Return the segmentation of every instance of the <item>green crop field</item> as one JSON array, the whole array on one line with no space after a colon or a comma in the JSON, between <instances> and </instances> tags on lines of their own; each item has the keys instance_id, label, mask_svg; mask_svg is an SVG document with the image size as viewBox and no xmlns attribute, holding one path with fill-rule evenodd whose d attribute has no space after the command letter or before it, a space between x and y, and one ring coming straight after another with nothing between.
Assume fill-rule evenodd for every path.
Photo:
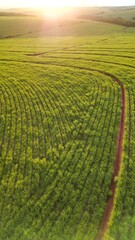
<instances>
[{"instance_id":1,"label":"green crop field","mask_svg":"<svg viewBox=\"0 0 135 240\"><path fill-rule=\"evenodd\" d=\"M135 27L128 28L107 23L83 21L77 19L44 24L42 17L7 17L0 17L0 128L0 240L119 240L135 240L135 234Z\"/></svg>"}]
</instances>

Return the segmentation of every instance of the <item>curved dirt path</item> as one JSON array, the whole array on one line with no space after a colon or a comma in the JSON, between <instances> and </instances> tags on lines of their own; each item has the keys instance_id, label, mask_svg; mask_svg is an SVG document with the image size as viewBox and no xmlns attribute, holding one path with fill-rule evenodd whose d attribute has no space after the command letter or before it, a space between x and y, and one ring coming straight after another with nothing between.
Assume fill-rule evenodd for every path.
<instances>
[{"instance_id":1,"label":"curved dirt path","mask_svg":"<svg viewBox=\"0 0 135 240\"><path fill-rule=\"evenodd\" d=\"M117 186L115 180L115 176L116 178L119 174L121 166L122 154L123 147L124 131L125 124L126 108L126 96L125 89L123 85L120 81L120 80L114 77L114 81L117 82L121 89L121 103L122 107L121 112L120 123L118 135L117 142L116 158L114 168L114 170L111 182L110 189L110 190L112 193L111 197L107 200L107 202L101 225L100 229L99 234L96 240L103 240L104 238L105 233L108 227L108 225L114 206L114 202L116 191Z\"/></svg>"}]
</instances>

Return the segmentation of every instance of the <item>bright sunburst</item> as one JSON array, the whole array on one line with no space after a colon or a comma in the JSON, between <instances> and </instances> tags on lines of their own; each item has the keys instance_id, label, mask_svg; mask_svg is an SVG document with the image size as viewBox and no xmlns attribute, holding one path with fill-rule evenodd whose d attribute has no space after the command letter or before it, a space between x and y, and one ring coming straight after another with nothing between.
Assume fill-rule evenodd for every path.
<instances>
[{"instance_id":1,"label":"bright sunburst","mask_svg":"<svg viewBox=\"0 0 135 240\"><path fill-rule=\"evenodd\" d=\"M24 5L31 8L43 8L44 13L45 17L49 18L50 19L54 19L58 18L62 16L66 13L66 7L70 7L75 6L81 3L82 1L83 0L76 1L78 0L39 0L35 1L31 0L23 0L23 5Z\"/></svg>"}]
</instances>

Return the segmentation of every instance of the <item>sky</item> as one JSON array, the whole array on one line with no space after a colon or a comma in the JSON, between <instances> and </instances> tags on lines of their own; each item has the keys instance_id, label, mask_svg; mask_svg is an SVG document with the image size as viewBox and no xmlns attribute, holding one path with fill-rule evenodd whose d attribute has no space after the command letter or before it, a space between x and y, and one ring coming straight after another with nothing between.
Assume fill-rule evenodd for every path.
<instances>
[{"instance_id":1,"label":"sky","mask_svg":"<svg viewBox=\"0 0 135 240\"><path fill-rule=\"evenodd\" d=\"M72 6L120 6L135 5L135 0L0 0L0 8L6 8L31 7L55 7Z\"/></svg>"}]
</instances>

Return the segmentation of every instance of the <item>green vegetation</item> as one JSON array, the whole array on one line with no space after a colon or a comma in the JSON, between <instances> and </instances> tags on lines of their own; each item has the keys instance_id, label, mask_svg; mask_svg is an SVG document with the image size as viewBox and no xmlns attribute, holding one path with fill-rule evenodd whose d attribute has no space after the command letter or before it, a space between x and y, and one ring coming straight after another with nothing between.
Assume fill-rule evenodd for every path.
<instances>
[{"instance_id":1,"label":"green vegetation","mask_svg":"<svg viewBox=\"0 0 135 240\"><path fill-rule=\"evenodd\" d=\"M115 161L121 109L121 91L120 87L115 79L119 79L126 91L126 121L121 174L115 179L117 190L113 212L105 238L106 239L134 240L135 218L135 179L135 139L135 65L134 28L124 30L123 27L105 23L81 22L77 20L71 21L64 21L62 26L52 22L51 29L39 28L44 22L40 17L19 18L16 24L16 16L9 21L11 17L0 18L1 31L0 35L5 39L0 39L0 177L0 240L32 240L95 240L98 234L107 200L112 195L110 187ZM49 37L54 35L58 37Z\"/></svg>"},{"instance_id":2,"label":"green vegetation","mask_svg":"<svg viewBox=\"0 0 135 240\"><path fill-rule=\"evenodd\" d=\"M81 16L81 18L93 21L102 22L114 24L127 27L135 27L135 22L123 19L124 18L119 17L115 18L117 17L114 18L110 17L104 17L95 15L89 16L89 15L87 16Z\"/></svg>"},{"instance_id":3,"label":"green vegetation","mask_svg":"<svg viewBox=\"0 0 135 240\"><path fill-rule=\"evenodd\" d=\"M76 8L72 10L68 9L64 17L57 19L51 20L46 17L46 11L41 10L36 12L31 10L26 9L19 12L14 10L15 12L9 11L11 12L1 12L0 17L0 39L11 38L22 38L30 37L28 38L56 36L58 37L63 36L91 36L91 37L99 35L99 36L106 35L111 35L135 33L134 20L135 14L135 6L126 11L126 9L116 8ZM89 18L98 22L86 20ZM130 19L127 15L127 11L130 16ZM1 16L3 14L8 16ZM130 28L127 27L130 26Z\"/></svg>"}]
</instances>

